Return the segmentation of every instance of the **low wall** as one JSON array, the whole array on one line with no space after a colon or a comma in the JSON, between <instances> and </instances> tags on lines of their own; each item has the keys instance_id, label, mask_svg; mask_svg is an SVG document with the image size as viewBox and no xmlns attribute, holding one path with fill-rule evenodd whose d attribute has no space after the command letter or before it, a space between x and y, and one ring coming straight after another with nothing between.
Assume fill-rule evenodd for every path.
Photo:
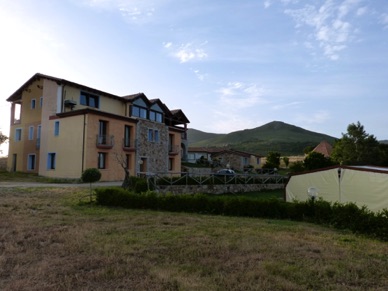
<instances>
[{"instance_id":1,"label":"low wall","mask_svg":"<svg viewBox=\"0 0 388 291\"><path fill-rule=\"evenodd\" d=\"M6 170L7 168L7 157L1 157L0 160L0 170Z\"/></svg>"},{"instance_id":2,"label":"low wall","mask_svg":"<svg viewBox=\"0 0 388 291\"><path fill-rule=\"evenodd\" d=\"M266 190L284 189L284 184L233 184L227 185L223 184L221 185L162 185L158 186L158 192L165 194L169 193L177 195L180 194L190 194L203 193L216 194L233 193L256 192Z\"/></svg>"}]
</instances>

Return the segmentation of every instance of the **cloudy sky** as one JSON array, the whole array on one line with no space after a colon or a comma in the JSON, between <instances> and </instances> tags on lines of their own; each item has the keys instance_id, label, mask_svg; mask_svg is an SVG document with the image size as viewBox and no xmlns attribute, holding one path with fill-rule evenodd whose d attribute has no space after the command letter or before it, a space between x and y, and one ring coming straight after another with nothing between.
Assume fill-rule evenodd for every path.
<instances>
[{"instance_id":1,"label":"cloudy sky","mask_svg":"<svg viewBox=\"0 0 388 291\"><path fill-rule=\"evenodd\" d=\"M0 115L0 131L9 135L9 105L5 100L29 78L37 72L72 81L120 96L144 91L149 99L159 98L171 109L181 108L191 122L189 127L208 132L223 133L260 126L275 120L338 137L345 132L348 125L360 121L367 133L373 134L379 139L388 139L388 1L382 0L148 0L0 0Z\"/></svg>"}]
</instances>

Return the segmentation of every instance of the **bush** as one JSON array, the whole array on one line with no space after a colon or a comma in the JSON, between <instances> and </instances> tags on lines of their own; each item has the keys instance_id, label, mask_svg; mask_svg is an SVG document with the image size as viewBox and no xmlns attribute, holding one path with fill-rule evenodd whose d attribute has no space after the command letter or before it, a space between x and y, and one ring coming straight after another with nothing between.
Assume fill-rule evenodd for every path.
<instances>
[{"instance_id":1,"label":"bush","mask_svg":"<svg viewBox=\"0 0 388 291\"><path fill-rule=\"evenodd\" d=\"M99 181L101 177L101 172L96 168L88 168L82 173L81 180L85 183L93 183Z\"/></svg>"},{"instance_id":2,"label":"bush","mask_svg":"<svg viewBox=\"0 0 388 291\"><path fill-rule=\"evenodd\" d=\"M335 227L339 229L348 229L356 233L367 235L383 240L388 241L388 210L384 210L376 213L370 211L365 207L358 208L354 203L342 204L336 203L332 204L323 200L299 202L290 203L276 199L260 200L243 197L213 197L202 194L190 195L158 195L153 192L144 192L141 194L125 190L121 188L101 188L96 190L98 204L102 205L138 209L145 209L160 210L176 212L202 213L220 215L254 217L276 219L286 219L311 222Z\"/></svg>"}]
</instances>

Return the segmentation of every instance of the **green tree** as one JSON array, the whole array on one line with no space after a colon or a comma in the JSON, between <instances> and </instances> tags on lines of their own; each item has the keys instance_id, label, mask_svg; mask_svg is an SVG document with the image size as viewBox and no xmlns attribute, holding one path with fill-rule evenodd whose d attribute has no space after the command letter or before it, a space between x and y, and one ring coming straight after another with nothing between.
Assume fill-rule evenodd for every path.
<instances>
[{"instance_id":1,"label":"green tree","mask_svg":"<svg viewBox=\"0 0 388 291\"><path fill-rule=\"evenodd\" d=\"M266 162L263 166L263 168L279 168L280 162L281 154L277 152L272 152L272 151L267 154Z\"/></svg>"},{"instance_id":2,"label":"green tree","mask_svg":"<svg viewBox=\"0 0 388 291\"><path fill-rule=\"evenodd\" d=\"M333 165L332 161L328 158L325 157L322 153L314 152L310 152L306 157L303 162L305 170L312 170L316 169L323 168Z\"/></svg>"},{"instance_id":3,"label":"green tree","mask_svg":"<svg viewBox=\"0 0 388 291\"><path fill-rule=\"evenodd\" d=\"M8 140L8 137L6 136L0 131L0 145L4 143ZM1 154L1 150L0 152Z\"/></svg>"},{"instance_id":4,"label":"green tree","mask_svg":"<svg viewBox=\"0 0 388 291\"><path fill-rule=\"evenodd\" d=\"M292 173L303 172L305 170L304 166L304 162L302 161L297 161L293 163L292 162L290 166L290 170Z\"/></svg>"},{"instance_id":5,"label":"green tree","mask_svg":"<svg viewBox=\"0 0 388 291\"><path fill-rule=\"evenodd\" d=\"M285 164L286 168L288 168L289 164L289 157L285 156L282 158L282 159Z\"/></svg>"},{"instance_id":6,"label":"green tree","mask_svg":"<svg viewBox=\"0 0 388 291\"><path fill-rule=\"evenodd\" d=\"M351 123L353 124L348 125L346 134L342 134L342 138L335 142L331 158L335 163L349 165L380 165L380 152L379 143L376 138L372 135L367 134L364 129L364 126L357 122L357 124Z\"/></svg>"},{"instance_id":7,"label":"green tree","mask_svg":"<svg viewBox=\"0 0 388 291\"><path fill-rule=\"evenodd\" d=\"M92 200L92 183L99 181L101 177L101 172L96 168L88 168L82 173L81 180L86 183L90 183L90 203Z\"/></svg>"}]
</instances>

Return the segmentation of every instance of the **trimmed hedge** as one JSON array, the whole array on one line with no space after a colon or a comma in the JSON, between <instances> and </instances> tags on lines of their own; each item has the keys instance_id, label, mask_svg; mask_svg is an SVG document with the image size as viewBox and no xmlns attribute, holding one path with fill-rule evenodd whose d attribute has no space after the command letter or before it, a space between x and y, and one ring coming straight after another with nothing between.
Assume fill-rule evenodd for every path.
<instances>
[{"instance_id":1,"label":"trimmed hedge","mask_svg":"<svg viewBox=\"0 0 388 291\"><path fill-rule=\"evenodd\" d=\"M96 191L96 200L99 205L137 209L146 209L176 212L183 212L219 215L252 217L276 219L286 219L298 221L304 221L331 226L340 229L348 229L355 233L366 235L386 241L388 241L388 210L383 210L376 213L369 210L365 207L360 208L353 203L342 204L338 203L333 204L322 200L290 203L276 199L258 200L246 197L210 197L204 194L188 195L158 195L153 192L147 192L140 194L128 191L121 188L98 188Z\"/></svg>"}]
</instances>

